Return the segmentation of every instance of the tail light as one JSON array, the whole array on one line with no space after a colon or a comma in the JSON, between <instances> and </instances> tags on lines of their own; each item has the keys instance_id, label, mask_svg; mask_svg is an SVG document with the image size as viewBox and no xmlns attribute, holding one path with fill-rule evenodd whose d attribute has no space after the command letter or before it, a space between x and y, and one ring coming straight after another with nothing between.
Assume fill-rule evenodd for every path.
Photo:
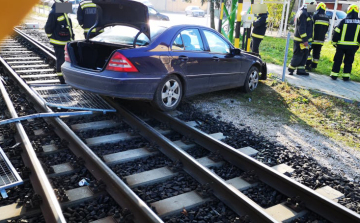
<instances>
[{"instance_id":1,"label":"tail light","mask_svg":"<svg viewBox=\"0 0 360 223\"><path fill-rule=\"evenodd\" d=\"M121 72L138 72L138 70L136 68L125 56L118 52L115 52L111 58L106 68L106 70L116 71Z\"/></svg>"},{"instance_id":2,"label":"tail light","mask_svg":"<svg viewBox=\"0 0 360 223\"><path fill-rule=\"evenodd\" d=\"M68 52L67 47L67 43L65 46L64 53L65 61L70 62L71 62Z\"/></svg>"}]
</instances>

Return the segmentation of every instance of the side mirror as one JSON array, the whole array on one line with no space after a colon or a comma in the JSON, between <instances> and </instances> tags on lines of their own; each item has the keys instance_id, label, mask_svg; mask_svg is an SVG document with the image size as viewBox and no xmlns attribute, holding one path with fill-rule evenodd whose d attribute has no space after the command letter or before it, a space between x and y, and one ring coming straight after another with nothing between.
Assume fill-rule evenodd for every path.
<instances>
[{"instance_id":1,"label":"side mirror","mask_svg":"<svg viewBox=\"0 0 360 223\"><path fill-rule=\"evenodd\" d=\"M240 55L241 53L240 49L236 48L232 49L231 49L230 53L233 55Z\"/></svg>"}]
</instances>

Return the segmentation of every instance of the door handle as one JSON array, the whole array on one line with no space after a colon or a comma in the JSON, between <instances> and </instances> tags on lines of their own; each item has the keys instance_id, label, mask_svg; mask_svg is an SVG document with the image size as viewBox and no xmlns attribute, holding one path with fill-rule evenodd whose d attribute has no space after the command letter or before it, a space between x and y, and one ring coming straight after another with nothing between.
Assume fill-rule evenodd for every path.
<instances>
[{"instance_id":1,"label":"door handle","mask_svg":"<svg viewBox=\"0 0 360 223\"><path fill-rule=\"evenodd\" d=\"M179 56L179 59L182 61L187 61L188 59L188 57L186 56L181 55L183 56Z\"/></svg>"},{"instance_id":2,"label":"door handle","mask_svg":"<svg viewBox=\"0 0 360 223\"><path fill-rule=\"evenodd\" d=\"M212 59L215 61L219 61L219 57L214 56Z\"/></svg>"}]
</instances>

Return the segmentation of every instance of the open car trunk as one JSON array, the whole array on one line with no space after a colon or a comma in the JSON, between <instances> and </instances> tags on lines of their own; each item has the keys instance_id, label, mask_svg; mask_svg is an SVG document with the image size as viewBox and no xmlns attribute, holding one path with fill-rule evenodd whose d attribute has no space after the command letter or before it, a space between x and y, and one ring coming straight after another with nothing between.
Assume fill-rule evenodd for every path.
<instances>
[{"instance_id":1,"label":"open car trunk","mask_svg":"<svg viewBox=\"0 0 360 223\"><path fill-rule=\"evenodd\" d=\"M115 50L120 49L131 48L127 46L116 45L103 43L99 43L80 41L82 42L73 42L69 44L68 49L73 64L78 67L94 70L99 70L105 69L105 67L112 54Z\"/></svg>"}]
</instances>

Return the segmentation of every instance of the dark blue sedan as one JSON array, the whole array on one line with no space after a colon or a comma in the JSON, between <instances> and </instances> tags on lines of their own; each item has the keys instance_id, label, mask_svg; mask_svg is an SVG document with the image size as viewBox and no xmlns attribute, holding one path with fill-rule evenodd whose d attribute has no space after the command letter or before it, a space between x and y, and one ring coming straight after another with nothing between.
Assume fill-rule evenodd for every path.
<instances>
[{"instance_id":1,"label":"dark blue sedan","mask_svg":"<svg viewBox=\"0 0 360 223\"><path fill-rule=\"evenodd\" d=\"M108 27L105 32L87 41L75 41L67 44L65 56L66 62L61 66L66 82L76 88L104 95L121 98L146 100L151 101L153 105L164 111L169 111L175 109L183 97L230 88L242 87L246 93L255 90L258 84L259 79L266 79L267 70L266 65L260 58L235 48L231 43L215 30L203 26L187 25L180 25L169 27L158 26L142 27L128 24Z\"/></svg>"}]
</instances>

